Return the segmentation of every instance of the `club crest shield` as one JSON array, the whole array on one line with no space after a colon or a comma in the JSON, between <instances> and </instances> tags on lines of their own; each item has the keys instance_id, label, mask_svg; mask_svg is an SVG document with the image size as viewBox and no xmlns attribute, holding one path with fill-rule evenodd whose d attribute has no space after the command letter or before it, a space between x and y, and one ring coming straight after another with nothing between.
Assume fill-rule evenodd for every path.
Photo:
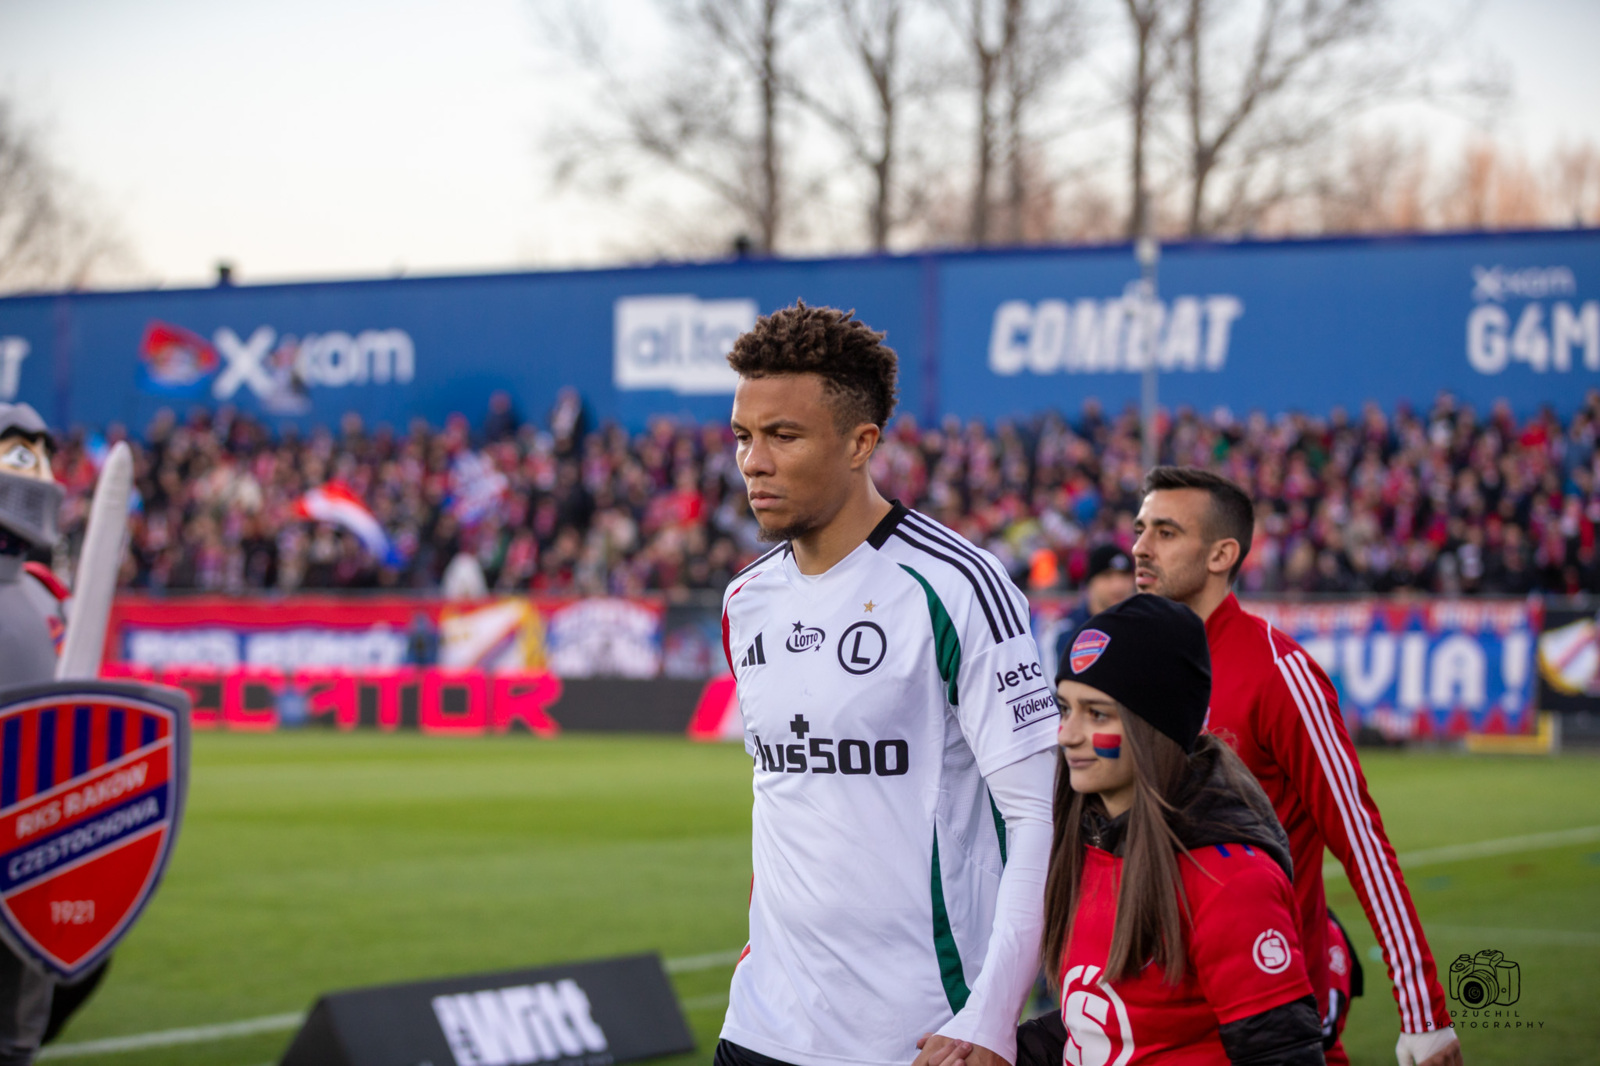
<instances>
[{"instance_id":1,"label":"club crest shield","mask_svg":"<svg viewBox=\"0 0 1600 1066\"><path fill-rule=\"evenodd\" d=\"M1085 629L1077 635L1069 651L1068 659L1071 670L1075 673L1081 673L1099 659L1109 644L1111 639L1109 635L1097 629Z\"/></svg>"},{"instance_id":2,"label":"club crest shield","mask_svg":"<svg viewBox=\"0 0 1600 1066\"><path fill-rule=\"evenodd\" d=\"M19 955L59 978L70 979L99 964L131 927L159 884L179 830L187 786L189 746L189 698L182 690L136 682L72 681L0 689L0 937Z\"/></svg>"}]
</instances>

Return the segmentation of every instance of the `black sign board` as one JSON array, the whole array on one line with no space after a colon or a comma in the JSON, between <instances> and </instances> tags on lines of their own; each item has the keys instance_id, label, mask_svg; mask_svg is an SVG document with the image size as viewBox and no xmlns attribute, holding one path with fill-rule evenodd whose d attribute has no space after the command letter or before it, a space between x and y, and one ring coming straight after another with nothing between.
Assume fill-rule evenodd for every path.
<instances>
[{"instance_id":1,"label":"black sign board","mask_svg":"<svg viewBox=\"0 0 1600 1066\"><path fill-rule=\"evenodd\" d=\"M338 992L320 997L282 1059L282 1066L604 1066L693 1050L694 1042L658 955L652 954Z\"/></svg>"}]
</instances>

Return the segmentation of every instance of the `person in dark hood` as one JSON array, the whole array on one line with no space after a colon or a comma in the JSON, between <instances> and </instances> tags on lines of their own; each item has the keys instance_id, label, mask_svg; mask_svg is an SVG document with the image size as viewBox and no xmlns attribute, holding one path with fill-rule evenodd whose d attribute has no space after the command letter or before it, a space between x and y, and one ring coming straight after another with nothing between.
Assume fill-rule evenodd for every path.
<instances>
[{"instance_id":1,"label":"person in dark hood","mask_svg":"<svg viewBox=\"0 0 1600 1066\"><path fill-rule=\"evenodd\" d=\"M1203 622L1186 606L1142 593L1090 618L1063 657L1057 680L1060 719L1052 854L1045 895L1044 959L1059 995L1060 1011L1025 1023L1019 1031L1018 1066L1051 1066L1063 1062L1114 1062L1131 1066L1154 1060L1239 1066L1322 1066L1321 1026L1299 943L1288 840L1260 786L1229 747L1203 730L1210 696L1210 664Z\"/></svg>"}]
</instances>

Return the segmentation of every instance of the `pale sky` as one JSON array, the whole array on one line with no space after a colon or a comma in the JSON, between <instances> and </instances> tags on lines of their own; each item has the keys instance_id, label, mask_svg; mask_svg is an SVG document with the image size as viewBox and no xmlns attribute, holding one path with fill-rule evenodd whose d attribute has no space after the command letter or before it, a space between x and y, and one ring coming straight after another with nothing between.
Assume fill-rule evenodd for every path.
<instances>
[{"instance_id":1,"label":"pale sky","mask_svg":"<svg viewBox=\"0 0 1600 1066\"><path fill-rule=\"evenodd\" d=\"M42 131L55 158L81 180L120 229L140 265L138 281L171 285L208 283L219 259L234 261L241 281L487 271L604 261L626 236L626 218L589 199L549 196L540 142L551 121L586 105L540 37L537 0L275 0L271 3L196 0L0 0L0 90ZM1539 155L1558 141L1600 140L1600 66L1593 49L1600 36L1600 3L1595 0L1484 0L1472 37L1510 65L1517 101L1495 131L1502 140ZM635 36L649 23L650 0L615 0Z\"/></svg>"}]
</instances>

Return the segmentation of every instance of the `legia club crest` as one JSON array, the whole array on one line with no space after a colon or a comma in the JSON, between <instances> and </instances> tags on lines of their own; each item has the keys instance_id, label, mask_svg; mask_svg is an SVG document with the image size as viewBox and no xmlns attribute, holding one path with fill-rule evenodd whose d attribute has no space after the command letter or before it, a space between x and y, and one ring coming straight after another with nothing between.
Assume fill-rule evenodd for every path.
<instances>
[{"instance_id":1,"label":"legia club crest","mask_svg":"<svg viewBox=\"0 0 1600 1066\"><path fill-rule=\"evenodd\" d=\"M0 689L0 860L0 935L15 952L61 979L70 979L99 964L131 927L159 884L178 833L187 785L189 745L189 698L178 689L134 682L66 681Z\"/></svg>"}]
</instances>

